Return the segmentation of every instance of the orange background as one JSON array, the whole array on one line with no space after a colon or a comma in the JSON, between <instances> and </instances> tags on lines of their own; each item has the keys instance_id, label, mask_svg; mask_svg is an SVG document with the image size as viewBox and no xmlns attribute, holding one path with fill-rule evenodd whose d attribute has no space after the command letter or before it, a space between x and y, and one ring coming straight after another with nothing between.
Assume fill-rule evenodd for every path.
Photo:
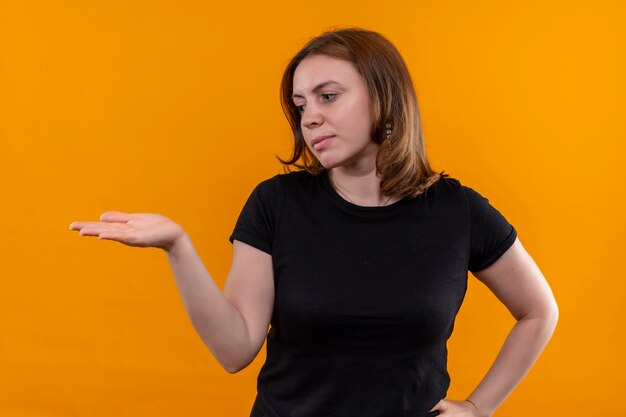
<instances>
[{"instance_id":1,"label":"orange background","mask_svg":"<svg viewBox=\"0 0 626 417\"><path fill-rule=\"evenodd\" d=\"M623 271L626 75L626 11L619 1L373 1L259 2L89 1L13 1L0 2L0 175L2 179L0 311L0 416L248 416L256 391L256 378L265 358L265 347L249 367L233 376L222 369L194 331L181 302L165 253L158 249L133 248L114 242L79 236L67 228L73 220L96 220L104 210L163 213L185 227L218 285L223 288L232 250L228 238L246 198L257 183L282 171L273 154L286 158L291 147L290 131L278 103L278 86L285 64L311 36L338 25L354 25L381 32L395 44L406 59L418 92L430 162L481 193L515 225L521 240L550 283L560 307L560 320L551 342L528 375L495 414L499 416L623 416L623 407L617 405L625 384L623 310L626 281ZM514 321L503 305L470 274L468 291L449 344L450 399L464 400L487 371Z\"/></svg>"}]
</instances>

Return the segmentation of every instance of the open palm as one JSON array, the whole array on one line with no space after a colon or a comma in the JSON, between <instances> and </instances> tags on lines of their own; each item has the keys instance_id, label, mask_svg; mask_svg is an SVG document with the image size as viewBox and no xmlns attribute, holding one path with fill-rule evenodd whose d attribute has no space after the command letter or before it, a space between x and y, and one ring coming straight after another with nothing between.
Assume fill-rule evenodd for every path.
<instances>
[{"instance_id":1,"label":"open palm","mask_svg":"<svg viewBox=\"0 0 626 417\"><path fill-rule=\"evenodd\" d=\"M154 247L169 250L176 241L184 235L183 228L165 216L152 213L126 213L118 211L108 211L101 214L99 222L89 222L77 221L70 224L70 230L78 230L81 236L96 236L100 239L116 240L128 246L141 247Z\"/></svg>"}]
</instances>

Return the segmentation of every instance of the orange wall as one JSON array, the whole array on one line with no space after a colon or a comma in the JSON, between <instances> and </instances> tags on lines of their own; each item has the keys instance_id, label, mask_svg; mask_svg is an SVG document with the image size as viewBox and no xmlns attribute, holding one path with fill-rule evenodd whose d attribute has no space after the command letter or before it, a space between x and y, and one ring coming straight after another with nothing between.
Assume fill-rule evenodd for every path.
<instances>
[{"instance_id":1,"label":"orange wall","mask_svg":"<svg viewBox=\"0 0 626 417\"><path fill-rule=\"evenodd\" d=\"M0 8L0 173L2 179L0 311L0 416L247 416L256 392L256 377L265 357L265 348L248 368L233 376L224 371L196 335L179 298L165 253L157 249L132 248L115 242L82 237L67 228L73 220L96 220L104 210L163 213L185 227L218 285L223 288L232 250L227 238L245 201L255 184L281 171L274 154L286 157L291 146L288 127L278 103L278 85L285 64L309 37L335 25L356 25L381 32L394 42L405 58L417 87L431 162L489 198L516 228L520 238L551 284L560 307L560 321L554 337L530 373L497 412L498 417L618 415L625 373L622 313L624 290L624 180L626 13L620 1L408 1L344 3L324 0L313 2L229 2L214 6L204 2L129 1L2 1ZM486 372L514 321L506 308L470 274L469 289L449 345L450 399L464 399Z\"/></svg>"}]
</instances>

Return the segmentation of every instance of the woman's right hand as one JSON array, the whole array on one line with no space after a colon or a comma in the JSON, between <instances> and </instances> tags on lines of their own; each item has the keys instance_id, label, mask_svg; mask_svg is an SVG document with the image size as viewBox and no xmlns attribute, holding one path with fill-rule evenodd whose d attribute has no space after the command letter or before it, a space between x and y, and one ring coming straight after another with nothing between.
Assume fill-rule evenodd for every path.
<instances>
[{"instance_id":1,"label":"woman's right hand","mask_svg":"<svg viewBox=\"0 0 626 417\"><path fill-rule=\"evenodd\" d=\"M185 233L183 228L165 216L151 213L127 213L116 211L108 211L100 215L100 222L86 222L78 221L70 223L70 230L78 230L81 236L96 236L100 239L116 240L128 246L141 247L156 247L169 251L175 243L184 237Z\"/></svg>"}]
</instances>

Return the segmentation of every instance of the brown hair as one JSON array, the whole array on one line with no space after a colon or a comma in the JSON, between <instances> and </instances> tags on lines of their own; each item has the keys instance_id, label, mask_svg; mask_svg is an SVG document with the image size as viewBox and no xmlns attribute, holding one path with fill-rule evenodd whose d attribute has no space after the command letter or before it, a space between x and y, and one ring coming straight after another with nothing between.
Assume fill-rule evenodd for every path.
<instances>
[{"instance_id":1,"label":"brown hair","mask_svg":"<svg viewBox=\"0 0 626 417\"><path fill-rule=\"evenodd\" d=\"M326 170L305 143L301 128L301 115L292 100L294 74L297 67L304 58L314 55L324 55L351 62L366 83L374 112L374 118L370 134L374 141L380 145L376 160L377 173L381 179L380 185L383 195L408 196L414 197L422 193L442 176L447 177L444 171L436 173L432 170L427 159L423 135L423 129L416 95L410 75L403 59L393 44L383 36L375 32L358 28L347 28L324 32L319 36L312 38L289 62L283 74L280 90L281 105L293 132L294 142L293 156L286 161L277 156L278 160L284 165L284 172L291 172L290 165L316 175ZM392 123L392 133L386 138L386 123ZM302 164L296 163L301 158Z\"/></svg>"}]
</instances>

